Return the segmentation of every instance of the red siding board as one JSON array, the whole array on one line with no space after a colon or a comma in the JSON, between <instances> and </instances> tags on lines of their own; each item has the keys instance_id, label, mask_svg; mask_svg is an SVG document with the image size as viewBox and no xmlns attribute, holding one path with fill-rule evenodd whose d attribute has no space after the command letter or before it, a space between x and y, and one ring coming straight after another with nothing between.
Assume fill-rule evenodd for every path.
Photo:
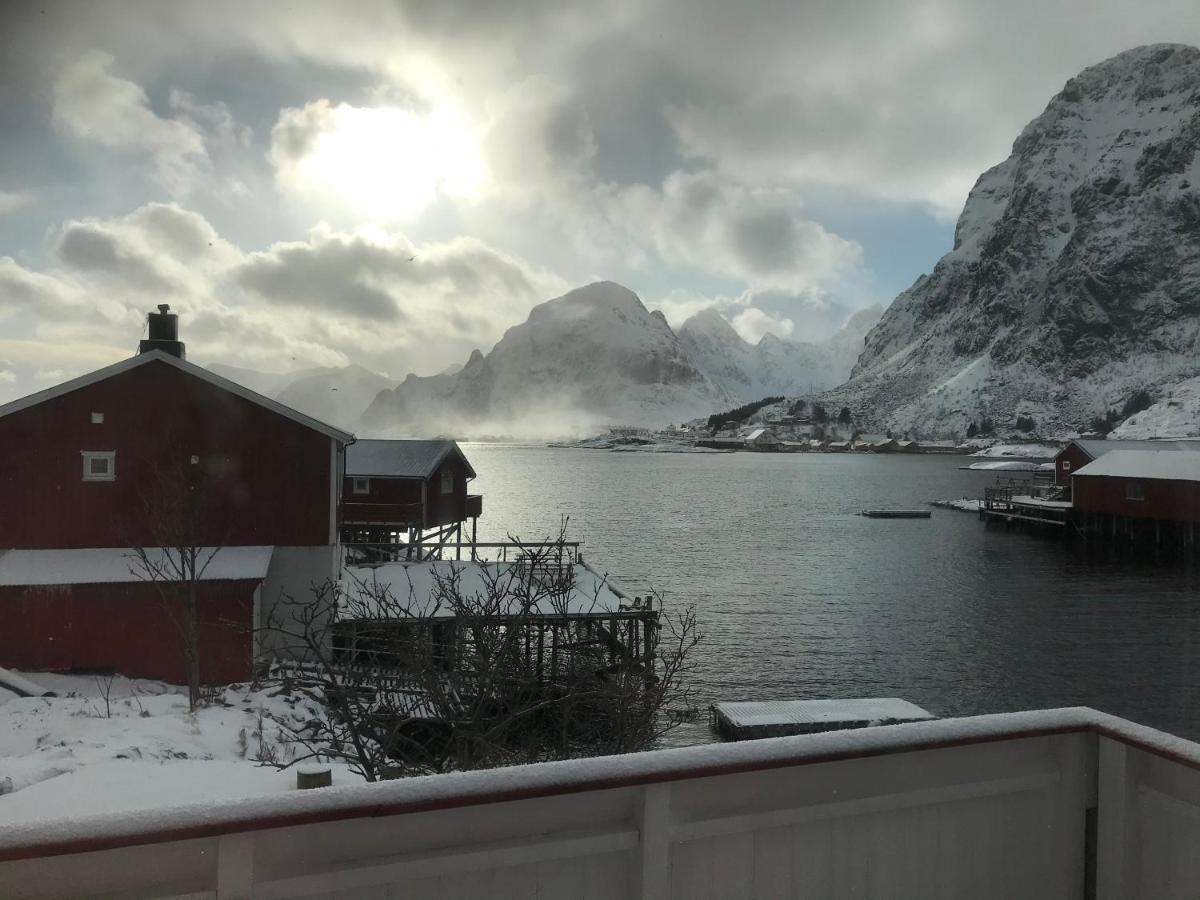
<instances>
[{"instance_id":1,"label":"red siding board","mask_svg":"<svg viewBox=\"0 0 1200 900\"><path fill-rule=\"evenodd\" d=\"M407 521L410 509L396 509L396 515L389 518L386 508L371 508L359 505L393 504L403 506L422 503L422 484L426 484L426 507L423 526L432 527L460 522L466 519L467 471L461 459L452 453L426 482L416 478L371 478L368 493L353 493L353 477L344 478L342 498L344 506L343 522ZM454 487L450 494L441 494L441 478L444 471L452 472Z\"/></svg>"},{"instance_id":2,"label":"red siding board","mask_svg":"<svg viewBox=\"0 0 1200 900\"><path fill-rule=\"evenodd\" d=\"M1070 485L1073 472L1078 470L1088 463L1092 461L1092 457L1075 444L1071 442L1055 457L1055 480L1057 485ZM1063 464L1069 462L1069 466Z\"/></svg>"},{"instance_id":3,"label":"red siding board","mask_svg":"<svg viewBox=\"0 0 1200 900\"><path fill-rule=\"evenodd\" d=\"M112 547L153 544L155 539L146 521L144 496L158 468L187 466L195 454L215 475L204 522L205 544L311 546L329 543L331 438L157 360L0 419L0 547L17 548ZM116 450L116 481L83 482L82 450ZM104 413L103 424L91 424L92 412Z\"/></svg>"},{"instance_id":4,"label":"red siding board","mask_svg":"<svg viewBox=\"0 0 1200 900\"><path fill-rule=\"evenodd\" d=\"M1200 483L1183 481L1084 475L1073 477L1073 506L1076 511L1169 521L1188 522L1200 522ZM1144 500L1132 500L1127 498L1126 486L1130 480L1141 483Z\"/></svg>"},{"instance_id":5,"label":"red siding board","mask_svg":"<svg viewBox=\"0 0 1200 900\"><path fill-rule=\"evenodd\" d=\"M186 670L180 634L167 605L154 584L135 583L16 587L0 586L0 666L30 671L113 670L130 677L151 678L178 684L186 683ZM253 670L253 597L258 581L206 581L199 588L201 680L206 683L226 683L249 679Z\"/></svg>"}]
</instances>

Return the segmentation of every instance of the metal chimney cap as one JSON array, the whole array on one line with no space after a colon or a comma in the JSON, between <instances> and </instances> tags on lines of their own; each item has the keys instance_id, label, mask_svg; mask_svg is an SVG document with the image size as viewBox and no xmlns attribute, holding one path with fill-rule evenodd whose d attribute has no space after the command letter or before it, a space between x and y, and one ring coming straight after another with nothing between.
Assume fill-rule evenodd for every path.
<instances>
[{"instance_id":1,"label":"metal chimney cap","mask_svg":"<svg viewBox=\"0 0 1200 900\"><path fill-rule=\"evenodd\" d=\"M157 307L160 314L167 314L170 308L168 304L159 304Z\"/></svg>"}]
</instances>

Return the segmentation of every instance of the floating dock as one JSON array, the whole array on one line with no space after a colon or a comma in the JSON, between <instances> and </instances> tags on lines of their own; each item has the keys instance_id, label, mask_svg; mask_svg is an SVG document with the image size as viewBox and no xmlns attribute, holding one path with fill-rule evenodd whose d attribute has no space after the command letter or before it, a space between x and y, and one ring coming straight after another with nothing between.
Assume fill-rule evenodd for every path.
<instances>
[{"instance_id":1,"label":"floating dock","mask_svg":"<svg viewBox=\"0 0 1200 900\"><path fill-rule=\"evenodd\" d=\"M794 735L935 719L934 715L916 705L898 698L869 698L717 703L710 706L710 725L723 739L733 741Z\"/></svg>"},{"instance_id":2,"label":"floating dock","mask_svg":"<svg viewBox=\"0 0 1200 900\"><path fill-rule=\"evenodd\" d=\"M862 516L873 518L931 518L931 511L919 509L864 509L861 513Z\"/></svg>"}]
</instances>

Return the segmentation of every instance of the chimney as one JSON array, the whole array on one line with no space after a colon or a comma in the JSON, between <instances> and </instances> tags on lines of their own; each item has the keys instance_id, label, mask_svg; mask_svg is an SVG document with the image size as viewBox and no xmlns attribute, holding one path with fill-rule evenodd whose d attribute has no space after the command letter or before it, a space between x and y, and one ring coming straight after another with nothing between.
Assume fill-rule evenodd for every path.
<instances>
[{"instance_id":1,"label":"chimney","mask_svg":"<svg viewBox=\"0 0 1200 900\"><path fill-rule=\"evenodd\" d=\"M160 350L182 359L186 358L184 343L178 340L178 315L169 312L169 304L159 304L157 313L152 312L148 314L148 338L140 341L138 350L139 354L155 350Z\"/></svg>"}]
</instances>

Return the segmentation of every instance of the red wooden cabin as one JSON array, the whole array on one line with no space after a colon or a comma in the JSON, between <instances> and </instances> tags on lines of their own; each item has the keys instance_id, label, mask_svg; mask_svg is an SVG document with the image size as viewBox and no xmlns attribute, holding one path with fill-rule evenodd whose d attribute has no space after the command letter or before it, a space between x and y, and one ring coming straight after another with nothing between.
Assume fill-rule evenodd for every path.
<instances>
[{"instance_id":1,"label":"red wooden cabin","mask_svg":"<svg viewBox=\"0 0 1200 900\"><path fill-rule=\"evenodd\" d=\"M358 440L347 448L342 496L342 538L348 543L426 545L434 549L452 538L461 543L463 523L476 520L482 511L482 497L468 493L467 486L476 473L457 444L451 440L368 440Z\"/></svg>"},{"instance_id":2,"label":"red wooden cabin","mask_svg":"<svg viewBox=\"0 0 1200 900\"><path fill-rule=\"evenodd\" d=\"M1127 440L1077 439L1071 441L1055 458L1055 484L1066 487L1071 484L1073 474L1086 465L1113 451L1192 452L1200 451L1200 440Z\"/></svg>"},{"instance_id":3,"label":"red wooden cabin","mask_svg":"<svg viewBox=\"0 0 1200 900\"><path fill-rule=\"evenodd\" d=\"M0 665L26 669L107 669L133 676L182 681L184 669L179 632L158 588L130 577L129 548L171 546L170 522L179 523L179 496L195 498L187 508L187 538L194 544L221 548L214 557L215 570L201 582L202 679L217 682L249 677L253 662L252 631L268 603L284 592L296 595L313 581L336 574L337 516L344 448L353 437L188 362L174 332L174 317L163 307L151 317L151 334L136 356L0 407L0 620Z\"/></svg>"},{"instance_id":4,"label":"red wooden cabin","mask_svg":"<svg viewBox=\"0 0 1200 900\"><path fill-rule=\"evenodd\" d=\"M1073 476L1073 506L1076 513L1193 524L1200 522L1200 454L1169 451L1126 451L1109 453L1076 471Z\"/></svg>"}]
</instances>

